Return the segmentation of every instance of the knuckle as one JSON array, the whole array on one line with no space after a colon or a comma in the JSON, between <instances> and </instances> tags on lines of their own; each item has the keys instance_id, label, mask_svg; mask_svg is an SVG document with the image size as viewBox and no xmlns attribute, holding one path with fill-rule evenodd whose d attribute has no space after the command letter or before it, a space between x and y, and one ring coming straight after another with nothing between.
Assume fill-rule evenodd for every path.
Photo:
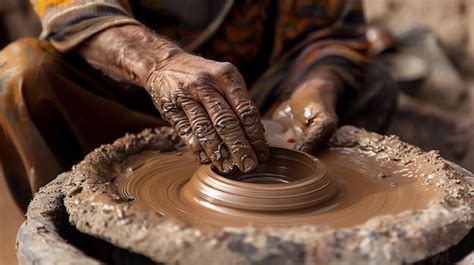
<instances>
[{"instance_id":1,"label":"knuckle","mask_svg":"<svg viewBox=\"0 0 474 265\"><path fill-rule=\"evenodd\" d=\"M258 126L259 124L260 118L258 110L251 101L247 101L240 103L236 108L237 112L240 113L240 119L243 125L245 126L252 127L256 125Z\"/></svg>"},{"instance_id":2,"label":"knuckle","mask_svg":"<svg viewBox=\"0 0 474 265\"><path fill-rule=\"evenodd\" d=\"M231 143L227 144L227 147L231 153L236 154L240 154L238 155L243 156L248 153L249 153L251 149L250 145L246 142L245 142L237 140Z\"/></svg>"},{"instance_id":3,"label":"knuckle","mask_svg":"<svg viewBox=\"0 0 474 265\"><path fill-rule=\"evenodd\" d=\"M211 83L213 79L212 74L206 71L200 71L196 73L195 79L193 83L199 85L203 84L205 85Z\"/></svg>"},{"instance_id":4,"label":"knuckle","mask_svg":"<svg viewBox=\"0 0 474 265\"><path fill-rule=\"evenodd\" d=\"M238 68L231 63L227 62L222 62L220 66L220 71L223 73L234 73L238 72Z\"/></svg>"},{"instance_id":5,"label":"knuckle","mask_svg":"<svg viewBox=\"0 0 474 265\"><path fill-rule=\"evenodd\" d=\"M210 109L212 113L220 113L218 116L222 115L221 114L225 114L227 111L223 103L217 100L213 101L211 101L209 105ZM213 95L212 93L211 96Z\"/></svg>"},{"instance_id":6,"label":"knuckle","mask_svg":"<svg viewBox=\"0 0 474 265\"><path fill-rule=\"evenodd\" d=\"M177 119L177 116L180 110L176 107L176 105L170 102L163 102L163 100L159 106L159 109L164 118L173 124L174 124L173 120Z\"/></svg>"},{"instance_id":7,"label":"knuckle","mask_svg":"<svg viewBox=\"0 0 474 265\"><path fill-rule=\"evenodd\" d=\"M228 137L232 136L236 138L238 138L240 131L240 126L239 122L235 116L224 112L215 119L215 122L214 127L219 134L225 135Z\"/></svg>"},{"instance_id":8,"label":"knuckle","mask_svg":"<svg viewBox=\"0 0 474 265\"><path fill-rule=\"evenodd\" d=\"M184 91L178 90L175 94L177 106L185 107L192 106L193 103L194 105L194 99L191 93L187 93Z\"/></svg>"},{"instance_id":9,"label":"knuckle","mask_svg":"<svg viewBox=\"0 0 474 265\"><path fill-rule=\"evenodd\" d=\"M230 80L240 80L240 73L237 67L232 64L228 62L222 62L219 67L218 76Z\"/></svg>"},{"instance_id":10,"label":"knuckle","mask_svg":"<svg viewBox=\"0 0 474 265\"><path fill-rule=\"evenodd\" d=\"M172 103L170 99L166 97L162 97L158 102L158 106L161 111L163 112L167 112L171 110L171 109L175 107Z\"/></svg>"},{"instance_id":11,"label":"knuckle","mask_svg":"<svg viewBox=\"0 0 474 265\"><path fill-rule=\"evenodd\" d=\"M199 98L205 95L209 95L208 96L212 95L215 91L215 79L211 74L207 73L199 73L189 84L186 88L186 93L188 93L196 98Z\"/></svg>"},{"instance_id":12,"label":"knuckle","mask_svg":"<svg viewBox=\"0 0 474 265\"><path fill-rule=\"evenodd\" d=\"M191 133L191 129L187 121L184 117L174 117L172 122L174 123L174 126L177 133L181 136L187 135Z\"/></svg>"},{"instance_id":13,"label":"knuckle","mask_svg":"<svg viewBox=\"0 0 474 265\"><path fill-rule=\"evenodd\" d=\"M194 128L195 126L195 133L197 138L203 140L205 139L211 134L212 134L213 127L212 125L207 118L203 117L197 117L192 120L192 121Z\"/></svg>"}]
</instances>

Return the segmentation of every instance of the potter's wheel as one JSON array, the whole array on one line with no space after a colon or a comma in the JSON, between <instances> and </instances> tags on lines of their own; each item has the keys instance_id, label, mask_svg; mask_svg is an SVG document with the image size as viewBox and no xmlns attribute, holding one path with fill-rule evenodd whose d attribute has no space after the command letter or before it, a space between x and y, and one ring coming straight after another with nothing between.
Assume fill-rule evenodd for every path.
<instances>
[{"instance_id":1,"label":"potter's wheel","mask_svg":"<svg viewBox=\"0 0 474 265\"><path fill-rule=\"evenodd\" d=\"M386 201L382 206L386 210L361 218L351 213L349 205L340 211L349 211L344 220L355 220L353 224L329 225L324 223L289 224L285 226L264 225L246 226L245 222L233 225L214 225L211 218L198 218L208 222L197 222L177 216L167 216L159 211L145 205L139 206L141 198L127 199L119 189L119 182L131 176L134 156L172 154L178 141L170 129L162 129L124 137L112 144L100 147L86 157L84 161L77 165L59 190L63 195L48 200L64 204L69 222L81 232L92 235L122 248L148 257L156 262L188 264L244 264L269 263L292 264L362 263L377 264L416 262L439 253L458 243L474 225L474 192L471 174L452 164L448 163L435 152L425 152L394 137L384 136L351 127L343 127L337 131L329 142L331 149L317 156L327 167L334 180L341 180L340 174L350 171L365 173L373 182L355 182L350 185L361 185L372 191L372 184L387 190L402 191L398 197L382 197L372 202ZM411 197L421 198L417 203L408 207L395 207L403 200L413 201ZM334 155L351 162L345 168L329 162L336 161ZM24 239L19 246L19 252L24 253L30 249L28 241ZM368 163L377 163L380 170L369 171L366 167ZM50 229L48 225L30 228L37 233ZM364 198L384 194L379 191L365 194ZM309 206L320 207L331 200ZM337 196L344 193L344 181ZM347 179L355 179L353 174L348 174ZM184 152L180 158L188 159ZM353 204L363 203L363 198ZM320 213L321 217L332 211ZM34 225L31 219L27 225Z\"/></svg>"},{"instance_id":2,"label":"potter's wheel","mask_svg":"<svg viewBox=\"0 0 474 265\"><path fill-rule=\"evenodd\" d=\"M251 174L236 174L228 176L220 176L208 165L197 166L191 153L170 152L166 153L145 152L127 159L127 174L118 181L119 192L124 197L134 200L134 205L152 209L161 215L175 218L194 224L201 224L217 226L246 226L327 225L333 227L346 227L361 223L375 216L385 214L396 214L406 210L422 209L433 196L435 187L412 176L402 168L383 159L364 154L355 154L353 150L345 148L334 148L319 154L322 162L315 157L296 151L280 148L270 148L270 161L261 165Z\"/></svg>"}]
</instances>

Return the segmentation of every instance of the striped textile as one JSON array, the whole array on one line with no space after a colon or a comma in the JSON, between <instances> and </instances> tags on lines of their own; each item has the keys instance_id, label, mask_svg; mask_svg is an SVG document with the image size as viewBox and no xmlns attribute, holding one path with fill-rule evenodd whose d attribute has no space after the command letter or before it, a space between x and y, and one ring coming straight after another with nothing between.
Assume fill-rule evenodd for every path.
<instances>
[{"instance_id":1,"label":"striped textile","mask_svg":"<svg viewBox=\"0 0 474 265\"><path fill-rule=\"evenodd\" d=\"M93 34L113 26L128 24L143 24L185 46L201 34L206 34L206 27L197 28L192 26L203 21L210 24L215 20L223 19L209 38L203 38L206 42L193 46L199 48L193 52L212 59L234 63L242 72L248 83L254 83L256 102L262 106L269 107L274 100L288 94L295 85L309 76L317 68L325 67L339 75L349 87L359 89L364 67L367 62L364 18L360 0L235 0L229 12L221 12L225 4L232 0L92 0L32 0L32 3L42 22L43 28L42 38L48 39L57 50L64 52L69 51Z\"/></svg>"},{"instance_id":2,"label":"striped textile","mask_svg":"<svg viewBox=\"0 0 474 265\"><path fill-rule=\"evenodd\" d=\"M30 0L41 21L43 29L41 36L42 38L49 39L55 48L63 52L71 49L92 35L105 29L114 26L128 24L140 24L131 16L128 1L108 0Z\"/></svg>"}]
</instances>

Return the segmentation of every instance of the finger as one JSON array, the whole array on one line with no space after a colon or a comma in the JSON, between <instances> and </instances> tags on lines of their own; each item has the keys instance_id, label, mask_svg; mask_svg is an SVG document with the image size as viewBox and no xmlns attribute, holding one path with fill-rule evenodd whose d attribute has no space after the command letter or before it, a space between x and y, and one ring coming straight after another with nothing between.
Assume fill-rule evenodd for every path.
<instances>
[{"instance_id":1,"label":"finger","mask_svg":"<svg viewBox=\"0 0 474 265\"><path fill-rule=\"evenodd\" d=\"M187 147L194 155L196 159L199 163L208 163L209 159L198 141L193 133L191 126L186 115L183 110L179 109L172 101L165 98L160 100L158 108L164 119L170 123L174 127L175 131Z\"/></svg>"},{"instance_id":2,"label":"finger","mask_svg":"<svg viewBox=\"0 0 474 265\"><path fill-rule=\"evenodd\" d=\"M178 103L185 113L190 123L194 135L206 153L210 160L217 168L220 172L227 173L231 172L233 168L233 163L223 142L213 126L212 122L203 106L199 103L191 99L181 99Z\"/></svg>"},{"instance_id":3,"label":"finger","mask_svg":"<svg viewBox=\"0 0 474 265\"><path fill-rule=\"evenodd\" d=\"M207 86L202 88L199 94L200 100L206 110L214 125L216 131L226 146L235 165L243 172L250 172L258 165L258 159L252 147L248 141L237 117L226 101L222 96L215 88Z\"/></svg>"},{"instance_id":4,"label":"finger","mask_svg":"<svg viewBox=\"0 0 474 265\"><path fill-rule=\"evenodd\" d=\"M235 67L229 63L224 66L221 74L223 82L223 85L218 87L219 91L224 95L228 103L238 118L247 138L256 154L258 155L258 159L263 162L268 158L269 152L268 145L265 138L263 125L261 121L259 112L257 108L250 98L243 78Z\"/></svg>"},{"instance_id":5,"label":"finger","mask_svg":"<svg viewBox=\"0 0 474 265\"><path fill-rule=\"evenodd\" d=\"M314 153L333 133L337 127L337 118L335 114L329 113L322 113L314 118L311 122L310 125L303 135L303 137L298 140L295 146L295 149L305 152L310 153Z\"/></svg>"}]
</instances>

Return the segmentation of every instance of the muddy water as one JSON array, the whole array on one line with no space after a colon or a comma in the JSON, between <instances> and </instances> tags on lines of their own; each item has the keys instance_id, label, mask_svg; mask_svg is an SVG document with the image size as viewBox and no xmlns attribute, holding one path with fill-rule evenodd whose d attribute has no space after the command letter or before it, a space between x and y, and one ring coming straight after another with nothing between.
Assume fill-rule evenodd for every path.
<instances>
[{"instance_id":1,"label":"muddy water","mask_svg":"<svg viewBox=\"0 0 474 265\"><path fill-rule=\"evenodd\" d=\"M190 153L158 153L149 151L130 157L127 162L126 175L118 180L118 189L122 196L132 199L135 205L152 209L163 215L173 217L199 225L224 226L241 226L245 225L266 226L280 226L310 224L326 225L336 228L353 226L364 222L377 215L396 214L408 210L423 209L434 195L434 187L425 185L423 178L418 178L407 169L400 167L397 163L349 148L336 148L322 151L318 156L321 162L314 160L312 165L308 165L305 157L296 155L293 159L281 160L275 159L252 175L235 175L224 177L215 174L209 166L198 166ZM271 156L279 151L273 148Z\"/></svg>"}]
</instances>

